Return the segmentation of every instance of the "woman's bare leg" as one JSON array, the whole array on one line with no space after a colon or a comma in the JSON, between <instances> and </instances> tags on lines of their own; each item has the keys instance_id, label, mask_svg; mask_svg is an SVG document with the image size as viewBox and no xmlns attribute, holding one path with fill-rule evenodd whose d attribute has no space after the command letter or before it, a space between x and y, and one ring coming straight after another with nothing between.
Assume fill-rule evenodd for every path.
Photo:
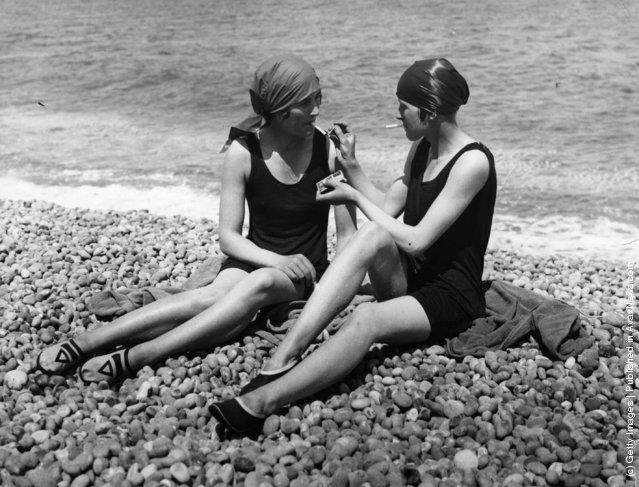
<instances>
[{"instance_id":1,"label":"woman's bare leg","mask_svg":"<svg viewBox=\"0 0 639 487\"><path fill-rule=\"evenodd\" d=\"M151 340L138 344L129 350L129 362L132 368L136 369L170 355L189 350L203 349L227 341L241 332L260 308L273 304L298 299L304 294L304 285L300 283L293 283L280 269L270 268L261 268L249 274L212 306L184 323Z\"/></svg>"},{"instance_id":2,"label":"woman's bare leg","mask_svg":"<svg viewBox=\"0 0 639 487\"><path fill-rule=\"evenodd\" d=\"M344 326L325 343L282 377L241 397L244 403L257 414L269 414L288 404L313 394L333 384L345 376L359 364L373 343L385 343L400 344L419 343L425 341L430 334L430 323L424 310L417 300L409 296L404 296L380 303L366 303L358 306Z\"/></svg>"},{"instance_id":3,"label":"woman's bare leg","mask_svg":"<svg viewBox=\"0 0 639 487\"><path fill-rule=\"evenodd\" d=\"M402 295L406 290L406 280L398 248L388 232L373 222L368 222L354 235L343 250L334 260L324 274L293 327L288 333L274 354L264 367L265 370L274 370L283 367L300 356L327 325L355 296L368 271L378 299L383 300Z\"/></svg>"},{"instance_id":4,"label":"woman's bare leg","mask_svg":"<svg viewBox=\"0 0 639 487\"><path fill-rule=\"evenodd\" d=\"M222 271L210 285L197 289L169 296L132 311L116 319L112 323L81 334L74 338L75 342L85 355L89 355L102 348L112 348L117 345L137 343L154 338L175 327L213 305L233 287L249 274L245 271L231 268ZM54 372L58 370L66 370L72 363L58 362L56 357L60 351L60 344L56 344L43 350L39 357L40 364L47 370Z\"/></svg>"},{"instance_id":5,"label":"woman's bare leg","mask_svg":"<svg viewBox=\"0 0 639 487\"><path fill-rule=\"evenodd\" d=\"M108 325L86 332L74 339L86 354L102 348L125 344L137 343L151 339L163 334L190 319L213 305L225 295L238 283L248 275L246 271L230 268L222 271L210 285L200 288L168 296L130 312L118 318Z\"/></svg>"}]
</instances>

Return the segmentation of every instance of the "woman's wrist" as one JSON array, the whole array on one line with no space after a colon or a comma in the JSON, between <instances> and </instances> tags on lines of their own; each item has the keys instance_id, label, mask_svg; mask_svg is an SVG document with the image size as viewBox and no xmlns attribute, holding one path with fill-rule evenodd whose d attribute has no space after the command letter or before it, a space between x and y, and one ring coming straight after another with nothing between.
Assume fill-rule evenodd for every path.
<instances>
[{"instance_id":1,"label":"woman's wrist","mask_svg":"<svg viewBox=\"0 0 639 487\"><path fill-rule=\"evenodd\" d=\"M351 200L354 204L358 206L358 207L361 206L363 196L362 193L358 190L354 188L353 191L352 200Z\"/></svg>"},{"instance_id":2,"label":"woman's wrist","mask_svg":"<svg viewBox=\"0 0 639 487\"><path fill-rule=\"evenodd\" d=\"M347 173L352 170L360 168L359 163L354 155L352 157L344 158L340 161L343 167Z\"/></svg>"}]
</instances>

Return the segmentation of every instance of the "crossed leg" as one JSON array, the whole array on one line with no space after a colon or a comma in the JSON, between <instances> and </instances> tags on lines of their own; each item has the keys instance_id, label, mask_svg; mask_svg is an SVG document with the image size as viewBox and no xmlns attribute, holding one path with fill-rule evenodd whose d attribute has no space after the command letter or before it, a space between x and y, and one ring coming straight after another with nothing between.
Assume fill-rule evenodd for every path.
<instances>
[{"instance_id":1,"label":"crossed leg","mask_svg":"<svg viewBox=\"0 0 639 487\"><path fill-rule=\"evenodd\" d=\"M284 368L299 357L337 314L350 302L357 292L367 272L370 278L377 297L381 301L405 294L407 285L401 257L396 244L388 232L374 222L367 222L353 236L341 253L337 255L319 282L294 326L285 337L274 354L264 367L266 371Z\"/></svg>"}]
</instances>

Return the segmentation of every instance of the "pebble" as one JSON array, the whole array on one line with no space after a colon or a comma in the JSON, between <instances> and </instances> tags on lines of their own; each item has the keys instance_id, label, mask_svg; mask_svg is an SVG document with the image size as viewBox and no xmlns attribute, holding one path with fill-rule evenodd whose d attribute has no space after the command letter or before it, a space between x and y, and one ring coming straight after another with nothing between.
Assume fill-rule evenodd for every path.
<instances>
[{"instance_id":1,"label":"pebble","mask_svg":"<svg viewBox=\"0 0 639 487\"><path fill-rule=\"evenodd\" d=\"M408 409L412 406L413 402L411 396L404 392L399 392L393 396L393 401L399 408L404 409Z\"/></svg>"},{"instance_id":2,"label":"pebble","mask_svg":"<svg viewBox=\"0 0 639 487\"><path fill-rule=\"evenodd\" d=\"M188 468L185 464L181 462L177 462L172 464L169 468L171 474L173 478L177 481L181 483L188 483L190 480L190 474Z\"/></svg>"},{"instance_id":3,"label":"pebble","mask_svg":"<svg viewBox=\"0 0 639 487\"><path fill-rule=\"evenodd\" d=\"M601 464L591 463L582 463L581 467L579 471L582 474L587 477L595 478L598 477L601 472L602 468Z\"/></svg>"},{"instance_id":4,"label":"pebble","mask_svg":"<svg viewBox=\"0 0 639 487\"><path fill-rule=\"evenodd\" d=\"M607 311L602 314L601 321L606 324L613 325L611 326L619 327L623 326L625 322L623 316L619 313L612 311Z\"/></svg>"},{"instance_id":5,"label":"pebble","mask_svg":"<svg viewBox=\"0 0 639 487\"><path fill-rule=\"evenodd\" d=\"M263 433L267 436L272 434L279 430L280 426L280 417L277 415L272 415L267 417L263 425Z\"/></svg>"},{"instance_id":6,"label":"pebble","mask_svg":"<svg viewBox=\"0 0 639 487\"><path fill-rule=\"evenodd\" d=\"M26 477L33 485L35 487L56 487L58 482L58 476L54 470L54 469L37 468L27 472Z\"/></svg>"},{"instance_id":7,"label":"pebble","mask_svg":"<svg viewBox=\"0 0 639 487\"><path fill-rule=\"evenodd\" d=\"M4 384L11 389L18 390L22 389L25 385L27 383L28 377L24 371L16 369L17 370L12 370L6 373L4 377Z\"/></svg>"},{"instance_id":8,"label":"pebble","mask_svg":"<svg viewBox=\"0 0 639 487\"><path fill-rule=\"evenodd\" d=\"M78 476L71 482L71 483L70 487L87 487L91 485L92 483L91 479L87 474L83 474Z\"/></svg>"},{"instance_id":9,"label":"pebble","mask_svg":"<svg viewBox=\"0 0 639 487\"><path fill-rule=\"evenodd\" d=\"M347 435L346 437L341 437L336 440L330 452L336 454L339 458L343 458L352 455L358 447L358 443L356 439Z\"/></svg>"},{"instance_id":10,"label":"pebble","mask_svg":"<svg viewBox=\"0 0 639 487\"><path fill-rule=\"evenodd\" d=\"M563 467L562 463L558 462L553 462L547 469L545 477L546 481L551 485L558 485L561 479L561 476L563 472Z\"/></svg>"},{"instance_id":11,"label":"pebble","mask_svg":"<svg viewBox=\"0 0 639 487\"><path fill-rule=\"evenodd\" d=\"M461 470L469 470L474 469L478 467L478 459L476 453L470 450L465 449L457 452L454 457L453 461L455 466Z\"/></svg>"},{"instance_id":12,"label":"pebble","mask_svg":"<svg viewBox=\"0 0 639 487\"><path fill-rule=\"evenodd\" d=\"M362 410L370 406L371 402L372 401L368 398L356 398L351 401L350 406L353 410Z\"/></svg>"},{"instance_id":13,"label":"pebble","mask_svg":"<svg viewBox=\"0 0 639 487\"><path fill-rule=\"evenodd\" d=\"M236 471L245 473L253 471L255 469L255 465L253 461L249 458L244 456L237 456L233 461L233 466Z\"/></svg>"},{"instance_id":14,"label":"pebble","mask_svg":"<svg viewBox=\"0 0 639 487\"><path fill-rule=\"evenodd\" d=\"M281 421L280 428L283 434L289 435L299 430L300 426L300 420L295 418L291 419L292 418L285 418Z\"/></svg>"},{"instance_id":15,"label":"pebble","mask_svg":"<svg viewBox=\"0 0 639 487\"><path fill-rule=\"evenodd\" d=\"M46 430L39 430L34 432L33 432L31 436L37 445L45 442L46 441L50 438L50 432Z\"/></svg>"},{"instance_id":16,"label":"pebble","mask_svg":"<svg viewBox=\"0 0 639 487\"><path fill-rule=\"evenodd\" d=\"M527 470L536 475L541 476L545 476L547 469L545 465L542 462L538 461L531 461L526 464L526 466Z\"/></svg>"},{"instance_id":17,"label":"pebble","mask_svg":"<svg viewBox=\"0 0 639 487\"><path fill-rule=\"evenodd\" d=\"M455 400L450 400L445 403L444 413L447 417L452 419L453 418L460 416L464 413L464 405L462 402Z\"/></svg>"}]
</instances>

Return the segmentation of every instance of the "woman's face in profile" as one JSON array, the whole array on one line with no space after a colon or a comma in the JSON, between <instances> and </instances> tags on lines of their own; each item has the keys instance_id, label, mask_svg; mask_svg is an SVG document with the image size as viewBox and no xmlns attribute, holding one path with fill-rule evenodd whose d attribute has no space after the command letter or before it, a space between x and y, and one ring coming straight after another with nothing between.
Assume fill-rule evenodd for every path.
<instances>
[{"instance_id":1,"label":"woman's face in profile","mask_svg":"<svg viewBox=\"0 0 639 487\"><path fill-rule=\"evenodd\" d=\"M400 99L398 99L399 105L398 107L401 121L402 121L406 137L411 141L417 140L425 135L425 133L427 122L420 119L420 109Z\"/></svg>"},{"instance_id":2,"label":"woman's face in profile","mask_svg":"<svg viewBox=\"0 0 639 487\"><path fill-rule=\"evenodd\" d=\"M314 130L314 124L319 113L319 107L322 99L321 90L299 102L288 109L289 116L286 118L282 118L283 125L292 133L299 136L308 136L313 134Z\"/></svg>"}]
</instances>

